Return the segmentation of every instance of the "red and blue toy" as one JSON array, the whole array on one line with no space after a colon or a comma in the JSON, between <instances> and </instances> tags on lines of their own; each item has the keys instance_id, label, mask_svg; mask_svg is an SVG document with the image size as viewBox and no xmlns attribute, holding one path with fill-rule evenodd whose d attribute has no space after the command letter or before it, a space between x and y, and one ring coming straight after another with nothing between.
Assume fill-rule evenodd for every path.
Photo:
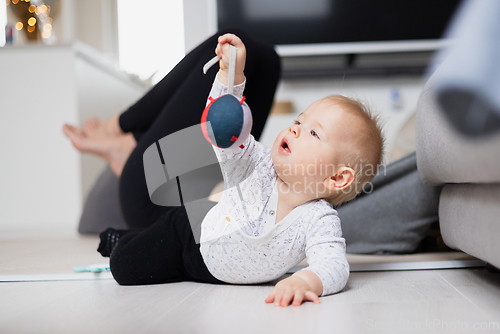
<instances>
[{"instance_id":1,"label":"red and blue toy","mask_svg":"<svg viewBox=\"0 0 500 334\"><path fill-rule=\"evenodd\" d=\"M234 81L234 77L236 53L236 47L230 46L229 76L228 85L228 94L222 96L216 99L209 98L210 102L204 110L201 120L201 125L204 136L211 144L221 148L227 148L238 147L243 148L242 145L250 134L252 123L252 117L250 109L244 98L240 101L232 94ZM219 61L217 55L204 66L204 74L212 66Z\"/></svg>"}]
</instances>

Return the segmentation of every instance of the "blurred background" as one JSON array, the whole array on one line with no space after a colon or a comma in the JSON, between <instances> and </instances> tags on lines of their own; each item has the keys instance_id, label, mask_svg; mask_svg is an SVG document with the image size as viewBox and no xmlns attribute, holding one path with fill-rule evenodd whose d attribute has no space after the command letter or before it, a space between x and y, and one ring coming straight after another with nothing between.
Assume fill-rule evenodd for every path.
<instances>
[{"instance_id":1,"label":"blurred background","mask_svg":"<svg viewBox=\"0 0 500 334\"><path fill-rule=\"evenodd\" d=\"M261 139L265 145L271 146L277 134L313 101L331 94L342 94L363 99L382 115L387 139L386 164L415 150L414 119L417 101L436 51L449 46L453 42L440 38L460 1L454 0L404 2L395 0L380 2L371 1L296 0L56 0L6 0L0 7L0 231L27 230L75 230L85 197L105 165L98 158L78 154L60 131L64 122L81 125L88 117L97 116L103 120L125 110L172 69L185 54L220 28L240 27L273 44L282 58L283 77L277 91L276 102Z\"/></svg>"}]
</instances>

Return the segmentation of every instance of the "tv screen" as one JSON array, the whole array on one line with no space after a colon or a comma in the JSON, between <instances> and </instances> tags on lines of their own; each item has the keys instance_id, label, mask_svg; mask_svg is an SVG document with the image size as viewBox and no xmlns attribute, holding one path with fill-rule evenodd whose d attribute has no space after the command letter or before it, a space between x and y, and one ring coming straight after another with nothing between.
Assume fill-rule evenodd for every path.
<instances>
[{"instance_id":1,"label":"tv screen","mask_svg":"<svg viewBox=\"0 0 500 334\"><path fill-rule=\"evenodd\" d=\"M435 40L441 37L449 21L461 0L416 0L410 1L396 0L243 0L217 0L218 28L242 28L275 45L360 42L404 41L421 40Z\"/></svg>"}]
</instances>

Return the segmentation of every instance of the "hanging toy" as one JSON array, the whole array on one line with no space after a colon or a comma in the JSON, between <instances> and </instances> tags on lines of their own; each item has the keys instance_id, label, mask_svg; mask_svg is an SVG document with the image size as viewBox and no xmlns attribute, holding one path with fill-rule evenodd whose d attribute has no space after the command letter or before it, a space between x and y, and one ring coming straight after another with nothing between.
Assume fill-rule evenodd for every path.
<instances>
[{"instance_id":1,"label":"hanging toy","mask_svg":"<svg viewBox=\"0 0 500 334\"><path fill-rule=\"evenodd\" d=\"M242 144L249 137L252 125L252 117L250 109L244 98L240 101L233 94L233 89L235 73L236 57L236 48L230 44L229 72L228 85L228 94L222 96L216 99L209 98L210 102L204 110L202 115L201 122L202 131L205 137L211 144L221 148L230 148L237 147L244 148ZM204 65L203 71L205 75L208 70L220 60L218 56L216 56Z\"/></svg>"}]
</instances>

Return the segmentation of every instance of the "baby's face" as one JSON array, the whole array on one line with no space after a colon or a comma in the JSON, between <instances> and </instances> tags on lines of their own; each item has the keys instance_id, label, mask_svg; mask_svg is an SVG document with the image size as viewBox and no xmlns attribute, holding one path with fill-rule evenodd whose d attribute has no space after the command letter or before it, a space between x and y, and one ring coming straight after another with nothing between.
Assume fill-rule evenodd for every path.
<instances>
[{"instance_id":1,"label":"baby's face","mask_svg":"<svg viewBox=\"0 0 500 334\"><path fill-rule=\"evenodd\" d=\"M349 142L352 135L355 120L350 113L342 109L342 106L327 100L321 100L313 103L302 113L298 116L294 124L280 133L273 144L272 157L276 172L283 181L295 187L294 191L309 192L313 189L316 194L315 198L325 197L329 193L320 193L327 191L323 184L325 179L335 174L335 170L339 164L343 163L342 158L350 148Z\"/></svg>"}]
</instances>

